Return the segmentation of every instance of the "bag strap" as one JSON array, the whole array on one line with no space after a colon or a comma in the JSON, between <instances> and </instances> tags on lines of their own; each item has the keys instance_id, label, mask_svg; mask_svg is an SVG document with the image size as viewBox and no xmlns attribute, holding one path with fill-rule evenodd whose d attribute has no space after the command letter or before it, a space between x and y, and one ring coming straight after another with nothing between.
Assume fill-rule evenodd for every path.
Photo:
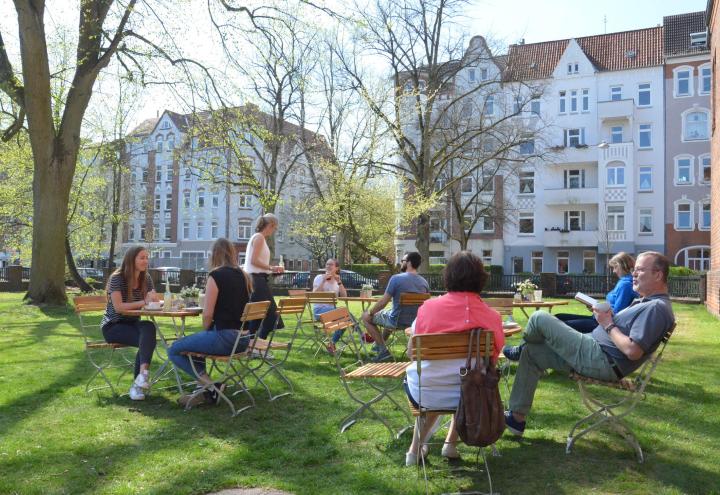
<instances>
[{"instance_id":1,"label":"bag strap","mask_svg":"<svg viewBox=\"0 0 720 495\"><path fill-rule=\"evenodd\" d=\"M472 344L474 339L476 335L477 330L473 329L471 332L470 337L468 343L468 349L465 367L465 369L469 371L471 369L472 363Z\"/></svg>"}]
</instances>

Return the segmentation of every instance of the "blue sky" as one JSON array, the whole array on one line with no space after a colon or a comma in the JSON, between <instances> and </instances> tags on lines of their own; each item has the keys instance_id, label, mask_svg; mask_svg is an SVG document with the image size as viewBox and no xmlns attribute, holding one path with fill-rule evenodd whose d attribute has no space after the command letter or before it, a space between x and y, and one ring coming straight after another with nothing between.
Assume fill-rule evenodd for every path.
<instances>
[{"instance_id":1,"label":"blue sky","mask_svg":"<svg viewBox=\"0 0 720 495\"><path fill-rule=\"evenodd\" d=\"M651 27L662 24L662 16L706 10L707 0L526 0L476 0L471 2L467 10L467 18L463 24L469 35L481 34L497 41L510 44L524 38L526 43L530 43ZM605 31L604 17L607 17L607 31Z\"/></svg>"}]
</instances>

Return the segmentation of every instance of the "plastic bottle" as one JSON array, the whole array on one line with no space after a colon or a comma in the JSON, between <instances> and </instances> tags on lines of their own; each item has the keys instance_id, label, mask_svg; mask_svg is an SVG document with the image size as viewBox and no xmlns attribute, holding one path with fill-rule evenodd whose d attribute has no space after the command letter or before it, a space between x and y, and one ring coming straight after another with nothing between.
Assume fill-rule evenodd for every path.
<instances>
[{"instance_id":1,"label":"plastic bottle","mask_svg":"<svg viewBox=\"0 0 720 495\"><path fill-rule=\"evenodd\" d=\"M285 267L284 262L283 255L280 255L279 263L278 265L283 271Z\"/></svg>"},{"instance_id":2,"label":"plastic bottle","mask_svg":"<svg viewBox=\"0 0 720 495\"><path fill-rule=\"evenodd\" d=\"M172 294L170 290L170 288L169 279L166 279L165 287L164 300L164 305L163 307L164 311L170 311L172 307Z\"/></svg>"}]
</instances>

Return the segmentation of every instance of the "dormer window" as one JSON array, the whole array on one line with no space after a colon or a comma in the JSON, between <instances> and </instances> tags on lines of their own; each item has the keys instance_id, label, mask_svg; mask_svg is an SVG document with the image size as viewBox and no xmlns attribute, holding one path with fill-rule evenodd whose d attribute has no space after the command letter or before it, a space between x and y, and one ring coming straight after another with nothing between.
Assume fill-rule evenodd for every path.
<instances>
[{"instance_id":1,"label":"dormer window","mask_svg":"<svg viewBox=\"0 0 720 495\"><path fill-rule=\"evenodd\" d=\"M690 47L707 47L707 38L708 34L706 30L702 32L690 33Z\"/></svg>"},{"instance_id":2,"label":"dormer window","mask_svg":"<svg viewBox=\"0 0 720 495\"><path fill-rule=\"evenodd\" d=\"M480 70L480 80L484 81L488 79L488 70L489 69L483 68L481 69Z\"/></svg>"},{"instance_id":3,"label":"dormer window","mask_svg":"<svg viewBox=\"0 0 720 495\"><path fill-rule=\"evenodd\" d=\"M578 74L579 72L579 63L575 62L573 63L569 63L567 66L567 74Z\"/></svg>"},{"instance_id":4,"label":"dormer window","mask_svg":"<svg viewBox=\"0 0 720 495\"><path fill-rule=\"evenodd\" d=\"M162 122L161 129L169 129L170 127L170 123L166 120Z\"/></svg>"},{"instance_id":5,"label":"dormer window","mask_svg":"<svg viewBox=\"0 0 720 495\"><path fill-rule=\"evenodd\" d=\"M469 82L475 82L476 80L476 71L473 67L473 69L468 69L468 78Z\"/></svg>"}]
</instances>

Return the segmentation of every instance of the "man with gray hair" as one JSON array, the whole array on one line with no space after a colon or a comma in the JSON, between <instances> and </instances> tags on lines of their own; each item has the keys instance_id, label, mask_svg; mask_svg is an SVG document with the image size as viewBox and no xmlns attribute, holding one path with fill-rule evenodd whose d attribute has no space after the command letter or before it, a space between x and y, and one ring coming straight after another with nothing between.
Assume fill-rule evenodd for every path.
<instances>
[{"instance_id":1,"label":"man with gray hair","mask_svg":"<svg viewBox=\"0 0 720 495\"><path fill-rule=\"evenodd\" d=\"M581 334L548 313L537 310L530 318L524 333L524 343L519 346L506 346L503 353L510 359L519 362L505 417L508 430L519 437L525 432L525 419L530 410L539 380L547 368L569 372L573 370L583 375L605 381L616 381L631 373L642 365L652 354L659 345L663 336L674 325L674 317L668 293L667 281L669 270L669 260L659 252L644 252L639 255L632 273L633 288L641 297L634 300L630 306L614 315L611 308L598 306L593 309L598 325L591 334Z\"/></svg>"}]
</instances>

